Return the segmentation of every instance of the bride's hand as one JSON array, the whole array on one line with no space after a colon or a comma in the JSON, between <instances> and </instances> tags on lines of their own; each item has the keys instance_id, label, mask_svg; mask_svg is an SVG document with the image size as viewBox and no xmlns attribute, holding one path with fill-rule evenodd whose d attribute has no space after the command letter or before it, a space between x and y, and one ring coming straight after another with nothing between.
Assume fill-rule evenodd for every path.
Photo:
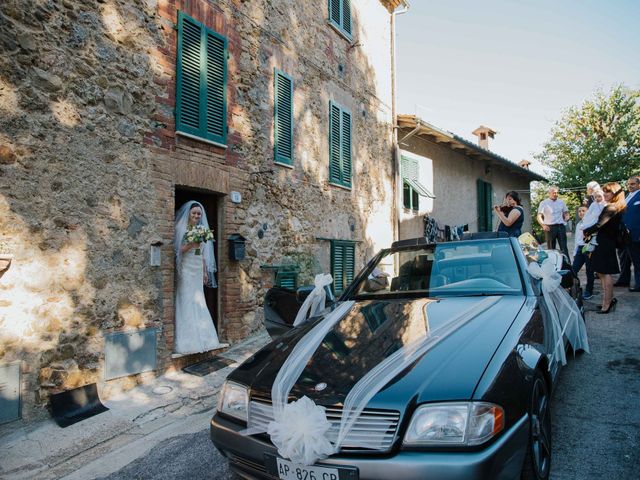
<instances>
[{"instance_id":1,"label":"bride's hand","mask_svg":"<svg viewBox=\"0 0 640 480\"><path fill-rule=\"evenodd\" d=\"M208 275L205 269L203 276L203 282L206 286L209 282Z\"/></svg>"}]
</instances>

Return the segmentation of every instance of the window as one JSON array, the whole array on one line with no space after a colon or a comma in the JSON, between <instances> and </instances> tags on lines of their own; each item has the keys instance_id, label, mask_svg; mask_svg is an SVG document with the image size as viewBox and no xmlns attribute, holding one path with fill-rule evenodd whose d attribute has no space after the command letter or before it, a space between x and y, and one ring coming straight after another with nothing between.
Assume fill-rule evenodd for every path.
<instances>
[{"instance_id":1,"label":"window","mask_svg":"<svg viewBox=\"0 0 640 480\"><path fill-rule=\"evenodd\" d=\"M351 13L351 9L350 0L329 0L328 4L329 10L329 22L333 25L351 41L352 36Z\"/></svg>"},{"instance_id":2,"label":"window","mask_svg":"<svg viewBox=\"0 0 640 480\"><path fill-rule=\"evenodd\" d=\"M280 268L276 274L276 286L292 290L297 290L297 279L298 273L296 270L284 268Z\"/></svg>"},{"instance_id":3,"label":"window","mask_svg":"<svg viewBox=\"0 0 640 480\"><path fill-rule=\"evenodd\" d=\"M405 181L403 184L403 204L405 208L415 211L419 211L419 196L417 191L411 187L411 185Z\"/></svg>"},{"instance_id":4,"label":"window","mask_svg":"<svg viewBox=\"0 0 640 480\"><path fill-rule=\"evenodd\" d=\"M275 93L274 104L274 154L275 162L289 165L293 165L293 80L288 76L282 72L275 70L275 82L274 89Z\"/></svg>"},{"instance_id":5,"label":"window","mask_svg":"<svg viewBox=\"0 0 640 480\"><path fill-rule=\"evenodd\" d=\"M220 144L226 144L227 127L226 122L227 45L227 39L179 11L178 22L178 37L176 103L176 128L178 132Z\"/></svg>"},{"instance_id":6,"label":"window","mask_svg":"<svg viewBox=\"0 0 640 480\"><path fill-rule=\"evenodd\" d=\"M334 293L337 295L341 294L349 284L353 281L355 265L355 242L351 241L333 240L331 243L331 273L334 279L333 286Z\"/></svg>"},{"instance_id":7,"label":"window","mask_svg":"<svg viewBox=\"0 0 640 480\"><path fill-rule=\"evenodd\" d=\"M492 186L491 184L480 179L477 179L477 206L478 228L478 232L487 231L492 231Z\"/></svg>"},{"instance_id":8,"label":"window","mask_svg":"<svg viewBox=\"0 0 640 480\"><path fill-rule=\"evenodd\" d=\"M352 139L351 118L351 113L330 101L330 123L329 133L330 155L330 166L329 179L330 183L347 187L351 187L352 158L351 147Z\"/></svg>"},{"instance_id":9,"label":"window","mask_svg":"<svg viewBox=\"0 0 640 480\"><path fill-rule=\"evenodd\" d=\"M405 208L415 211L419 211L419 197L422 196L429 198L435 198L427 188L420 182L419 167L419 163L417 159L408 157L403 155L401 158L401 173L403 180L403 204Z\"/></svg>"}]
</instances>

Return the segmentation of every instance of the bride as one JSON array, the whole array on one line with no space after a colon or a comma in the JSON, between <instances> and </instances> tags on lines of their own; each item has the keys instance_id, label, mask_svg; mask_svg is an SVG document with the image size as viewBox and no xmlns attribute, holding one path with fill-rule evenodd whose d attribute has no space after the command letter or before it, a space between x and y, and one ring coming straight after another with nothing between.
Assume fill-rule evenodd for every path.
<instances>
[{"instance_id":1,"label":"bride","mask_svg":"<svg viewBox=\"0 0 640 480\"><path fill-rule=\"evenodd\" d=\"M203 288L203 284L212 288L217 287L215 279L216 266L213 247L213 241L204 243L184 243L186 231L200 224L209 229L205 211L202 205L195 201L189 201L178 210L175 219L174 245L176 256L177 285L175 303L175 331L174 352L182 355L207 351L221 347L212 318L206 304Z\"/></svg>"}]
</instances>

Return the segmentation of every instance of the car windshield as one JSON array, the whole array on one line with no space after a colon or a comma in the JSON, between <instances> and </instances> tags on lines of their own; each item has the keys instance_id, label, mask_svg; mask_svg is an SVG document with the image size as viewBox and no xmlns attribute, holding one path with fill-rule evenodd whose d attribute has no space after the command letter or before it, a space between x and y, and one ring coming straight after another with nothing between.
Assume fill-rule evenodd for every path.
<instances>
[{"instance_id":1,"label":"car windshield","mask_svg":"<svg viewBox=\"0 0 640 480\"><path fill-rule=\"evenodd\" d=\"M523 287L519 269L509 239L491 239L489 240L475 240L405 247L383 252L375 264L369 265L365 274L351 291L349 298L355 299L385 297L420 296L505 295L522 293Z\"/></svg>"}]
</instances>

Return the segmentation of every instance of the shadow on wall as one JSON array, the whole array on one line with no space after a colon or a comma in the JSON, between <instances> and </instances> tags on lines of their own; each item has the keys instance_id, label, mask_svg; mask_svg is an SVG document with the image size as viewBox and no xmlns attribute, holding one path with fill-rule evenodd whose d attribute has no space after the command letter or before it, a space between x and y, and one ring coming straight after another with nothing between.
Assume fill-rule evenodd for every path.
<instances>
[{"instance_id":1,"label":"shadow on wall","mask_svg":"<svg viewBox=\"0 0 640 480\"><path fill-rule=\"evenodd\" d=\"M238 87L236 103L232 108L241 116L252 110L253 91L268 91L273 98L273 72L275 67L294 78L294 170L274 164L273 147L273 108L264 108L259 112L260 120L252 122L243 133L244 142L237 146L243 158L254 162L250 168L255 171L247 197L250 205L242 235L250 239L249 254L253 259L247 266L249 278L260 278L260 266L294 263L301 267L300 283L311 284L315 274L327 271L330 246L328 242L318 242L317 237L359 241L357 268L372 256L380 245L374 245L373 238L389 236L390 242L393 175L391 155L391 123L380 121L379 111L389 109L371 94L376 91L376 73L362 47L350 48L349 43L322 20L312 17L310 9L302 9L310 18L301 18L300 10L264 8L259 11L254 9L255 27L259 28L258 18L267 18L274 24L274 32L268 33L262 30L251 47L255 52L250 65L238 64L239 73L254 89ZM329 101L333 101L351 111L353 124L353 177L351 190L329 185ZM358 43L358 31L361 27L359 12L354 11L354 44Z\"/></svg>"},{"instance_id":2,"label":"shadow on wall","mask_svg":"<svg viewBox=\"0 0 640 480\"><path fill-rule=\"evenodd\" d=\"M159 273L148 266L148 247L154 231L154 191L149 179L150 159L142 144L142 132L153 128L155 65L147 53L160 41L153 7L124 1L59 3L30 0L9 0L1 2L0 39L3 51L0 61L0 230L15 257L12 267L0 282L0 363L22 360L26 376L23 412L27 419L43 416L48 394L103 380L103 332L160 325Z\"/></svg>"}]
</instances>

